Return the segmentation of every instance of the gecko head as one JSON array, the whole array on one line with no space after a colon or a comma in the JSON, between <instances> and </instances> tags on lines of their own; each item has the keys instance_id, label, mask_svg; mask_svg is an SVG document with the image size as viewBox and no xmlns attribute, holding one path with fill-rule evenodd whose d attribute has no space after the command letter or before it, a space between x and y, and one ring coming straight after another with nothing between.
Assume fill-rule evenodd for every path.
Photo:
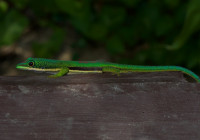
<instances>
[{"instance_id":1,"label":"gecko head","mask_svg":"<svg viewBox=\"0 0 200 140\"><path fill-rule=\"evenodd\" d=\"M30 70L34 68L37 68L37 65L34 64L36 64L34 58L28 58L25 62L17 64L16 68L19 69L26 70Z\"/></svg>"},{"instance_id":2,"label":"gecko head","mask_svg":"<svg viewBox=\"0 0 200 140\"><path fill-rule=\"evenodd\" d=\"M47 59L41 58L28 58L25 62L21 63L20 63L15 67L18 69L26 70L41 71L57 71L59 70L55 67L53 66L55 66L55 62L53 62L54 60Z\"/></svg>"}]
</instances>

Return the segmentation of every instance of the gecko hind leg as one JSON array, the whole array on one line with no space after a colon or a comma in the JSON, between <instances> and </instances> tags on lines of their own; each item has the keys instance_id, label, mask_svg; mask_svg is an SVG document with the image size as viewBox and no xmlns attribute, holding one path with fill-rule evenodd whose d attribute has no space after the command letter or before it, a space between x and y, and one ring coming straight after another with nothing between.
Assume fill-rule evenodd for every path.
<instances>
[{"instance_id":1,"label":"gecko hind leg","mask_svg":"<svg viewBox=\"0 0 200 140\"><path fill-rule=\"evenodd\" d=\"M113 74L113 75L117 75L120 76L120 69L119 68L111 67L106 67L102 68L102 70L103 74L105 72L109 72Z\"/></svg>"},{"instance_id":2,"label":"gecko hind leg","mask_svg":"<svg viewBox=\"0 0 200 140\"><path fill-rule=\"evenodd\" d=\"M54 78L60 77L68 73L69 71L69 69L68 68L64 68L62 69L57 73L55 75L51 75L47 77Z\"/></svg>"}]
</instances>

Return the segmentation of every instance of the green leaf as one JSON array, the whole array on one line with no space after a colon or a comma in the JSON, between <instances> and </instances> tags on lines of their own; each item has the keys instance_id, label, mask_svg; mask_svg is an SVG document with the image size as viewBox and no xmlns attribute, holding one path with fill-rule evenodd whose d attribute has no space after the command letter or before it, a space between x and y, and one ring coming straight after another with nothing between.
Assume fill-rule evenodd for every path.
<instances>
[{"instance_id":1,"label":"green leaf","mask_svg":"<svg viewBox=\"0 0 200 140\"><path fill-rule=\"evenodd\" d=\"M0 11L6 12L8 8L8 4L4 1L0 1Z\"/></svg>"},{"instance_id":2,"label":"green leaf","mask_svg":"<svg viewBox=\"0 0 200 140\"><path fill-rule=\"evenodd\" d=\"M188 40L192 34L200 30L200 15L199 17L200 13L200 7L199 9L200 1L198 0L191 0L188 7L187 14L182 31L180 33L174 41L172 45L167 48L167 49L172 50L177 50L181 48Z\"/></svg>"},{"instance_id":3,"label":"green leaf","mask_svg":"<svg viewBox=\"0 0 200 140\"><path fill-rule=\"evenodd\" d=\"M28 26L28 22L27 18L26 18L17 12L18 11L13 10L9 12L4 18L4 20L1 20L0 23L0 31L1 29L0 36L0 45L9 45L16 41L22 34L27 27Z\"/></svg>"}]
</instances>

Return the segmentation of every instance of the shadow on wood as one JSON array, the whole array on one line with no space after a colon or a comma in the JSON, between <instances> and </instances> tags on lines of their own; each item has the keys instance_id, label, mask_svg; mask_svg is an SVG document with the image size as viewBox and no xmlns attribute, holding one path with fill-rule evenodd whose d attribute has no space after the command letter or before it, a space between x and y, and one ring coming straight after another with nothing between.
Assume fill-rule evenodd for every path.
<instances>
[{"instance_id":1,"label":"shadow on wood","mask_svg":"<svg viewBox=\"0 0 200 140\"><path fill-rule=\"evenodd\" d=\"M200 85L196 83L190 83L185 81L181 73L177 72L164 72L160 73L143 73L123 74L119 77L108 74L100 74L70 75L55 79L50 79L43 76L35 76L31 77L27 76L13 77L0 77L0 140L20 140L25 139L29 140L34 139L49 140L53 139L80 140L153 140L178 139L185 140L200 139Z\"/></svg>"}]
</instances>

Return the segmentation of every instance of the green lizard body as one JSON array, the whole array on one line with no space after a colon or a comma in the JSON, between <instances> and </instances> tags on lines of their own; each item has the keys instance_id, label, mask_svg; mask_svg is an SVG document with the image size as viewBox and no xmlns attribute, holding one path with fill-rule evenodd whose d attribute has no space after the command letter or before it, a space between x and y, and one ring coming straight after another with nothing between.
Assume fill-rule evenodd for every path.
<instances>
[{"instance_id":1,"label":"green lizard body","mask_svg":"<svg viewBox=\"0 0 200 140\"><path fill-rule=\"evenodd\" d=\"M130 65L120 64L105 62L101 62L91 61L87 62L83 61L68 61L56 60L40 58L29 58L23 63L21 63L16 66L16 68L26 70L42 71L49 72L58 72L54 75L50 75L50 77L60 77L68 73L75 72L82 72L80 73L86 72L88 73L93 72L97 73L108 72L119 75L120 73L137 72L153 72L172 71L180 71L190 76L196 80L198 82L200 82L200 79L196 74L189 70L185 68L177 66L144 66Z\"/></svg>"}]
</instances>

